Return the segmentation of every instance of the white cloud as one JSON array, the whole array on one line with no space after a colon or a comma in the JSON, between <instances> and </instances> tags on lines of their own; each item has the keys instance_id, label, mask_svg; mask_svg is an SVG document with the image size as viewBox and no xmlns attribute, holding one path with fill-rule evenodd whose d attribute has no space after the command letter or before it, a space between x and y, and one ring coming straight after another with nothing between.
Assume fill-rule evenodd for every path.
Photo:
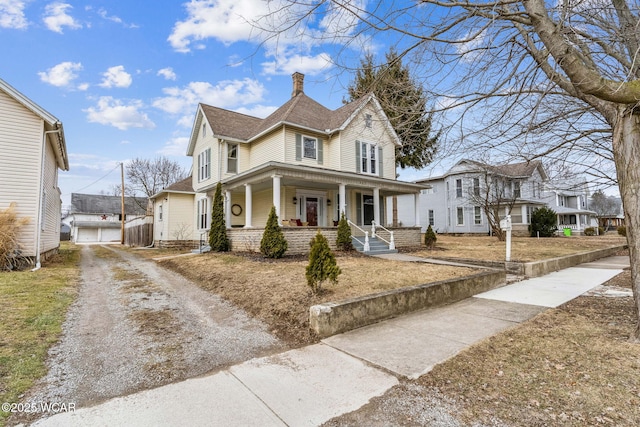
<instances>
[{"instance_id":1,"label":"white cloud","mask_svg":"<svg viewBox=\"0 0 640 427\"><path fill-rule=\"evenodd\" d=\"M108 13L105 9L101 8L98 11L98 13L103 19L111 21L120 24L125 27L128 28L138 28L138 24L130 24L125 22L119 17L115 15L108 15Z\"/></svg>"},{"instance_id":2,"label":"white cloud","mask_svg":"<svg viewBox=\"0 0 640 427\"><path fill-rule=\"evenodd\" d=\"M214 86L207 82L191 82L184 88L174 87L162 89L167 96L157 99L153 102L153 106L161 110L174 115L180 115L180 124L188 126L192 124L192 116L195 112L195 106L201 102L223 108L228 108L233 106L254 104L263 100L265 89L263 85L255 80L247 78L241 80L230 80L222 81Z\"/></svg>"},{"instance_id":3,"label":"white cloud","mask_svg":"<svg viewBox=\"0 0 640 427\"><path fill-rule=\"evenodd\" d=\"M73 17L67 14L67 10L73 8L70 4L57 2L53 2L45 7L45 17L42 19L49 30L59 33L63 33L63 27L67 27L71 29L77 29L82 28L82 25L77 22Z\"/></svg>"},{"instance_id":4,"label":"white cloud","mask_svg":"<svg viewBox=\"0 0 640 427\"><path fill-rule=\"evenodd\" d=\"M183 52L190 52L193 42L213 38L227 44L243 40L249 40L256 35L256 29L250 24L253 20L268 12L266 2L257 2L253 0L193 0L185 4L188 16L186 20L176 22L172 32L167 40L176 51Z\"/></svg>"},{"instance_id":5,"label":"white cloud","mask_svg":"<svg viewBox=\"0 0 640 427\"><path fill-rule=\"evenodd\" d=\"M175 81L177 77L176 73L175 73L171 67L165 67L167 68L160 69L157 73L158 76L162 76L167 80L171 80Z\"/></svg>"},{"instance_id":6,"label":"white cloud","mask_svg":"<svg viewBox=\"0 0 640 427\"><path fill-rule=\"evenodd\" d=\"M26 1L16 0L0 0L0 28L23 29L28 26L28 22L25 16L24 11L26 5Z\"/></svg>"},{"instance_id":7,"label":"white cloud","mask_svg":"<svg viewBox=\"0 0 640 427\"><path fill-rule=\"evenodd\" d=\"M189 137L174 137L165 143L164 146L156 153L168 156L185 156L186 154L189 141Z\"/></svg>"},{"instance_id":8,"label":"white cloud","mask_svg":"<svg viewBox=\"0 0 640 427\"><path fill-rule=\"evenodd\" d=\"M322 53L315 56L295 55L289 56L277 57L272 61L262 63L264 73L270 75L289 75L297 71L307 75L317 75L332 67L332 61L330 55L326 53Z\"/></svg>"},{"instance_id":9,"label":"white cloud","mask_svg":"<svg viewBox=\"0 0 640 427\"><path fill-rule=\"evenodd\" d=\"M133 100L126 104L121 101L108 96L99 98L96 107L91 107L86 110L88 122L99 123L105 125L109 125L121 130L126 130L132 128L146 128L150 129L155 128L155 124L148 117L146 113L142 112L143 105L141 101L137 100Z\"/></svg>"},{"instance_id":10,"label":"white cloud","mask_svg":"<svg viewBox=\"0 0 640 427\"><path fill-rule=\"evenodd\" d=\"M103 79L99 86L106 88L117 87L126 88L130 86L132 82L132 78L130 74L125 71L124 66L120 65L118 66L110 67L103 75Z\"/></svg>"},{"instance_id":11,"label":"white cloud","mask_svg":"<svg viewBox=\"0 0 640 427\"><path fill-rule=\"evenodd\" d=\"M45 72L39 72L38 74L41 80L54 86L61 87L71 86L71 84L78 76L76 72L82 70L82 66L81 63L63 62L50 68ZM87 83L80 85L80 90L85 90L81 88Z\"/></svg>"},{"instance_id":12,"label":"white cloud","mask_svg":"<svg viewBox=\"0 0 640 427\"><path fill-rule=\"evenodd\" d=\"M238 108L233 111L235 111L244 114L260 118L264 118L268 116L275 111L279 107L273 106L256 105L249 108L243 107Z\"/></svg>"}]
</instances>

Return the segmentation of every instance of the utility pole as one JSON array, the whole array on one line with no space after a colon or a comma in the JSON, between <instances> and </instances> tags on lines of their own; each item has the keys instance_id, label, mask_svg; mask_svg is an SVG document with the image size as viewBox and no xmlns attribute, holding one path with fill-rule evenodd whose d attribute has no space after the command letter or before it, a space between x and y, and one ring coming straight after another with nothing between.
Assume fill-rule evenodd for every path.
<instances>
[{"instance_id":1,"label":"utility pole","mask_svg":"<svg viewBox=\"0 0 640 427\"><path fill-rule=\"evenodd\" d=\"M122 188L121 195L121 244L124 245L125 241L125 197L124 174L124 169L122 161L120 165L121 169L121 190Z\"/></svg>"}]
</instances>

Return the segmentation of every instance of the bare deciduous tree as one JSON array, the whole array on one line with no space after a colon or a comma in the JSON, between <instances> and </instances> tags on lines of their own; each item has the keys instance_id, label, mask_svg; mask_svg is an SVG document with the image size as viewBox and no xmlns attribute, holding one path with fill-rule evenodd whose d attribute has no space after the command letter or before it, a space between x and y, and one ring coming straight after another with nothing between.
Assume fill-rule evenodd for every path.
<instances>
[{"instance_id":1,"label":"bare deciduous tree","mask_svg":"<svg viewBox=\"0 0 640 427\"><path fill-rule=\"evenodd\" d=\"M125 194L134 196L142 194L148 198L170 185L187 177L189 173L176 162L170 160L163 156L152 159L147 159L135 158L125 165L126 172L127 184Z\"/></svg>"},{"instance_id":2,"label":"bare deciduous tree","mask_svg":"<svg viewBox=\"0 0 640 427\"><path fill-rule=\"evenodd\" d=\"M375 2L369 7L363 0L281 0L269 2L275 12L256 24L265 28L271 26L273 38L297 36L312 45L327 42L341 44L341 52L371 44L371 40L382 34L386 43L395 43L400 57L413 57L414 75L425 76L425 86L441 99L440 108L457 114L448 137L456 136L460 145L454 148L457 153L463 148L490 149L498 156L519 156L527 158L544 155L573 159L586 166L592 164L591 159L610 159L615 163L616 177L624 206L631 262L632 282L636 307L640 313L640 8L638 0L565 0L553 3L540 0L438 0ZM640 320L633 338L640 343Z\"/></svg>"}]
</instances>

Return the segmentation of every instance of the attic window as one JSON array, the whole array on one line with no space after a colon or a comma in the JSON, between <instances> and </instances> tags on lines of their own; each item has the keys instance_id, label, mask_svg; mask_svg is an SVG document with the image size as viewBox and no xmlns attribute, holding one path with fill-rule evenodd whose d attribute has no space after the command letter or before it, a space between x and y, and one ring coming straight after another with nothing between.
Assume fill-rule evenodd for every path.
<instances>
[{"instance_id":1,"label":"attic window","mask_svg":"<svg viewBox=\"0 0 640 427\"><path fill-rule=\"evenodd\" d=\"M367 128L371 128L372 126L372 118L371 114L365 114L365 127Z\"/></svg>"},{"instance_id":2,"label":"attic window","mask_svg":"<svg viewBox=\"0 0 640 427\"><path fill-rule=\"evenodd\" d=\"M203 124L202 127L202 136L203 138L206 137L206 124Z\"/></svg>"}]
</instances>

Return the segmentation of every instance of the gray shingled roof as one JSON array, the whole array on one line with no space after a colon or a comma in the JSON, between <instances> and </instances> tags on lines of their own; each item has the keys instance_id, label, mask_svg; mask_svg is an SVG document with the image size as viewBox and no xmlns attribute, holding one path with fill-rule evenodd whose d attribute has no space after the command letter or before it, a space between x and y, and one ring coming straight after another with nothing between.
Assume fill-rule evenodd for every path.
<instances>
[{"instance_id":1,"label":"gray shingled roof","mask_svg":"<svg viewBox=\"0 0 640 427\"><path fill-rule=\"evenodd\" d=\"M71 195L71 206L70 213L97 214L117 214L121 213L121 196L94 195L73 193ZM125 197L125 215L146 215L147 198L139 197Z\"/></svg>"},{"instance_id":2,"label":"gray shingled roof","mask_svg":"<svg viewBox=\"0 0 640 427\"><path fill-rule=\"evenodd\" d=\"M185 192L194 192L194 190L192 184L192 176L190 176L182 180L172 184L165 188L164 191Z\"/></svg>"},{"instance_id":3,"label":"gray shingled roof","mask_svg":"<svg viewBox=\"0 0 640 427\"><path fill-rule=\"evenodd\" d=\"M207 105L201 104L202 109L215 135L223 136L246 141L272 128L280 123L287 123L324 132L328 129L334 130L340 127L357 109L368 97L349 103L336 110L330 110L301 92L289 100L265 119L258 118Z\"/></svg>"}]
</instances>

